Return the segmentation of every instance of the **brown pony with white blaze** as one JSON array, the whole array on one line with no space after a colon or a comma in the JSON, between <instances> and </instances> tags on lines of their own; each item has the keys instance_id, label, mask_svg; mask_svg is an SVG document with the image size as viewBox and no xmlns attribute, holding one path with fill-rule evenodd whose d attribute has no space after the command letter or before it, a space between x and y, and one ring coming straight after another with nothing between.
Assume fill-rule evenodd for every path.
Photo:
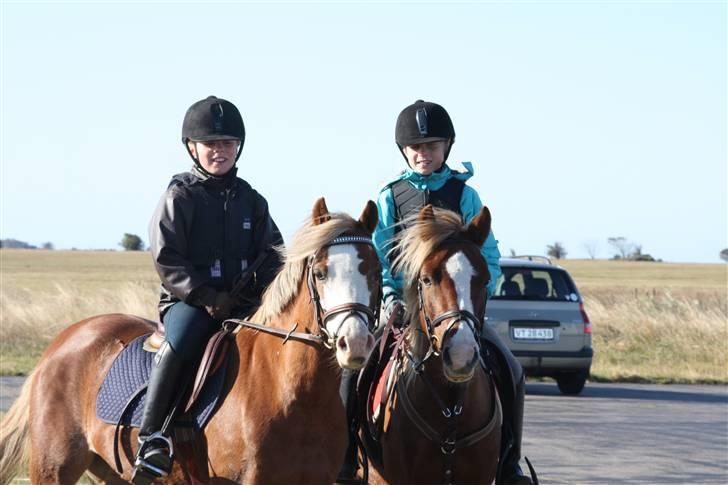
<instances>
[{"instance_id":1,"label":"brown pony with white blaze","mask_svg":"<svg viewBox=\"0 0 728 485\"><path fill-rule=\"evenodd\" d=\"M381 269L373 246L368 241L377 222L377 208L370 200L358 221L344 214L331 214L322 198L316 202L311 220L299 230L284 253L284 266L264 295L262 306L251 319L275 331L289 332L295 323L298 335L305 334L312 339L285 339L265 331L243 328L236 334L220 405L195 443L196 457L183 467L177 462L165 483L238 483L255 484L332 483L341 465L347 441L345 414L339 396L340 368L360 368L374 344L369 328L379 303ZM86 470L104 483L123 483L130 478L137 442L137 430L123 432L119 443L123 470L120 477L114 470L114 426L101 422L95 415L95 400L102 382L115 357L131 340L154 329L154 323L128 315L114 314L93 317L68 327L50 344L2 424L0 439L0 482L9 483L25 451L29 452L29 475L32 484L74 484Z\"/></svg>"},{"instance_id":2,"label":"brown pony with white blaze","mask_svg":"<svg viewBox=\"0 0 728 485\"><path fill-rule=\"evenodd\" d=\"M485 206L466 228L458 214L427 205L406 224L395 245L394 269L403 275L407 313L404 339L397 352L397 380L395 389L383 416L384 427L381 437L381 460L373 459L372 482L396 484L491 484L496 476L500 443L501 409L494 383L480 356L479 333L484 320L489 270L479 250L490 232L491 216Z\"/></svg>"}]
</instances>

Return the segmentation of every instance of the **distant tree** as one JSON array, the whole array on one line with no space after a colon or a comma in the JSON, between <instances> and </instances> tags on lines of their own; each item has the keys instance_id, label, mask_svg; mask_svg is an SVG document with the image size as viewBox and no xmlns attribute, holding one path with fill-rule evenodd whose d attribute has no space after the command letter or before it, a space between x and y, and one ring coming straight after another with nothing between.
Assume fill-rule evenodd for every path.
<instances>
[{"instance_id":1,"label":"distant tree","mask_svg":"<svg viewBox=\"0 0 728 485\"><path fill-rule=\"evenodd\" d=\"M558 259L566 259L567 252L562 243L556 242L551 245L547 245L547 255L553 258Z\"/></svg>"},{"instance_id":2,"label":"distant tree","mask_svg":"<svg viewBox=\"0 0 728 485\"><path fill-rule=\"evenodd\" d=\"M54 246L52 242L46 242L41 245L42 249L49 250L54 250Z\"/></svg>"},{"instance_id":3,"label":"distant tree","mask_svg":"<svg viewBox=\"0 0 728 485\"><path fill-rule=\"evenodd\" d=\"M720 252L720 257L723 261L728 262L728 248L724 249Z\"/></svg>"},{"instance_id":4,"label":"distant tree","mask_svg":"<svg viewBox=\"0 0 728 485\"><path fill-rule=\"evenodd\" d=\"M511 257L515 257L517 254L515 250L511 248L510 251L510 255Z\"/></svg>"},{"instance_id":5,"label":"distant tree","mask_svg":"<svg viewBox=\"0 0 728 485\"><path fill-rule=\"evenodd\" d=\"M634 245L630 242L624 237L608 237L608 243L614 247L617 253L613 259L628 259L633 252Z\"/></svg>"},{"instance_id":6,"label":"distant tree","mask_svg":"<svg viewBox=\"0 0 728 485\"><path fill-rule=\"evenodd\" d=\"M143 242L141 238L134 234L125 233L119 245L127 251L137 251L141 250L143 246Z\"/></svg>"},{"instance_id":7,"label":"distant tree","mask_svg":"<svg viewBox=\"0 0 728 485\"><path fill-rule=\"evenodd\" d=\"M587 252L587 253L591 259L596 259L596 254L597 256L599 246L599 242L595 240L590 240L583 243L583 246Z\"/></svg>"},{"instance_id":8,"label":"distant tree","mask_svg":"<svg viewBox=\"0 0 728 485\"><path fill-rule=\"evenodd\" d=\"M30 244L26 242L13 239L2 239L2 248L23 249L37 249L37 247Z\"/></svg>"}]
</instances>

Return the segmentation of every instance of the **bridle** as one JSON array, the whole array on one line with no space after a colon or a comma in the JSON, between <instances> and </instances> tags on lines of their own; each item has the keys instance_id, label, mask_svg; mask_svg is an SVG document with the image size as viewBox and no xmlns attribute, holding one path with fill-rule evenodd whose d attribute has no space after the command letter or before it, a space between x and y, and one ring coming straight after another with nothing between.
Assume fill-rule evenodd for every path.
<instances>
[{"instance_id":1,"label":"bridle","mask_svg":"<svg viewBox=\"0 0 728 485\"><path fill-rule=\"evenodd\" d=\"M328 309L322 307L319 294L314 281L313 268L320 250L326 248L338 245L355 244L365 244L375 247L370 237L360 236L339 236L318 250L309 258L307 266L308 276L307 280L309 293L314 309L314 316L319 328L319 334L322 338L322 342L325 347L330 349L334 347L341 325L333 335L326 329L326 322L334 316L343 313L360 318L362 313L366 316L364 323L371 332L379 318L381 295L382 290L380 283L374 310L367 305L355 302L338 305Z\"/></svg>"},{"instance_id":2,"label":"bridle","mask_svg":"<svg viewBox=\"0 0 728 485\"><path fill-rule=\"evenodd\" d=\"M338 236L308 257L307 264L307 283L310 299L313 305L314 318L318 326L318 334L295 332L299 323L295 322L290 331L286 331L241 319L229 319L223 322L223 328L232 332L236 326L244 326L284 338L284 344L290 339L315 342L322 345L328 349L334 349L340 328L332 335L326 328L327 321L334 316L343 313L361 318L361 314L365 315L365 322L370 332L374 328L379 317L382 288L381 281L378 287L378 294L374 301L375 309L363 304L355 302L338 305L326 310L322 307L319 294L314 281L313 267L321 250L332 246L352 244L366 244L375 247L370 237L362 236Z\"/></svg>"},{"instance_id":3,"label":"bridle","mask_svg":"<svg viewBox=\"0 0 728 485\"><path fill-rule=\"evenodd\" d=\"M465 322L474 335L478 348L480 348L480 329L483 323L472 312L462 309L447 310L433 319L430 318L425 307L422 286L422 280L420 277L417 287L419 307L425 322L427 338L428 336L429 346L424 358L420 361L420 366L433 355L440 356L441 347L439 339L434 333L435 329L445 321L451 319L447 326L443 335L447 335L454 325L460 322Z\"/></svg>"}]
</instances>

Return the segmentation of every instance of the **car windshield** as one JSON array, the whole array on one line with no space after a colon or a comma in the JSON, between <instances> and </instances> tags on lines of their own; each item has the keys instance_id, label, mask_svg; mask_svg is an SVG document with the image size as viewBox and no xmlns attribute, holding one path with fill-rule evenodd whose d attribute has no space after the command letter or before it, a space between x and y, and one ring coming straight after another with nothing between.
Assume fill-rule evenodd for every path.
<instances>
[{"instance_id":1,"label":"car windshield","mask_svg":"<svg viewBox=\"0 0 728 485\"><path fill-rule=\"evenodd\" d=\"M502 273L497 282L496 289L492 299L501 300L522 300L579 301L579 297L572 281L563 270L522 267L511 267L503 266Z\"/></svg>"}]
</instances>

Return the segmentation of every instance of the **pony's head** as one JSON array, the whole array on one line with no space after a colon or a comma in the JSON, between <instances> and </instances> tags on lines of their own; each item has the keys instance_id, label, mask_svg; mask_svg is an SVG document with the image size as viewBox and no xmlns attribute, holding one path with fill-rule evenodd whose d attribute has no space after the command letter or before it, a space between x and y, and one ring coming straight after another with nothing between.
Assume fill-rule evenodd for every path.
<instances>
[{"instance_id":1,"label":"pony's head","mask_svg":"<svg viewBox=\"0 0 728 485\"><path fill-rule=\"evenodd\" d=\"M290 245L283 250L285 265L264 295L261 308L253 318L267 321L292 303L297 294L306 292L306 299L313 307L313 319L325 341L325 345L334 349L337 361L342 368L355 369L361 368L372 349L374 341L371 331L378 316L379 303L381 298L381 267L370 237L378 221L376 205L368 201L359 219L355 219L345 214L328 212L324 198L320 198L315 202L311 219L294 235Z\"/></svg>"},{"instance_id":2,"label":"pony's head","mask_svg":"<svg viewBox=\"0 0 728 485\"><path fill-rule=\"evenodd\" d=\"M440 354L445 377L452 382L466 382L472 377L479 358L479 336L483 323L487 293L486 286L490 278L488 267L479 250L490 232L491 218L489 211L485 206L469 225L463 226L461 217L456 213L427 205L416 215L405 223L406 229L401 232L396 245L397 256L394 262L395 271L403 273L405 284L405 296L411 325L415 325L429 337L429 347L423 359Z\"/></svg>"}]
</instances>

